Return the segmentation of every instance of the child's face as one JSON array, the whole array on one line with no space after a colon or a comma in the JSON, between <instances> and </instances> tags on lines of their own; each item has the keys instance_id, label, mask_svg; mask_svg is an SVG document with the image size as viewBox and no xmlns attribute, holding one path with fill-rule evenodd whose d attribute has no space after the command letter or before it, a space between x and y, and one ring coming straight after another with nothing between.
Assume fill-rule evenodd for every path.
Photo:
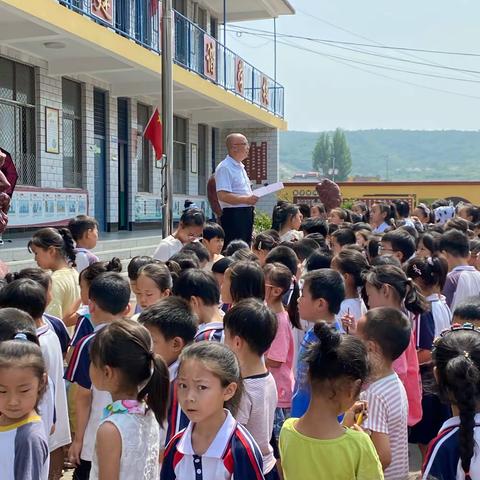
<instances>
[{"instance_id":1,"label":"child's face","mask_svg":"<svg viewBox=\"0 0 480 480\"><path fill-rule=\"evenodd\" d=\"M177 378L178 390L178 397L180 405L190 421L197 423L207 421L223 411L224 403L232 398L237 390L237 383L232 383L225 387L222 386L220 379L216 376L207 368L208 364L196 359L187 359L181 363Z\"/></svg>"},{"instance_id":2,"label":"child's face","mask_svg":"<svg viewBox=\"0 0 480 480\"><path fill-rule=\"evenodd\" d=\"M339 212L333 211L329 214L328 221L332 224L338 225L342 223L343 223L343 219L341 219L338 213Z\"/></svg>"},{"instance_id":3,"label":"child's face","mask_svg":"<svg viewBox=\"0 0 480 480\"><path fill-rule=\"evenodd\" d=\"M301 212L300 211L292 217L291 222L291 229L295 230L299 230L303 219L303 216Z\"/></svg>"},{"instance_id":4,"label":"child's face","mask_svg":"<svg viewBox=\"0 0 480 480\"><path fill-rule=\"evenodd\" d=\"M186 226L181 223L177 232L177 238L184 244L190 243L202 237L203 231L203 226L195 226L197 225L190 226Z\"/></svg>"},{"instance_id":5,"label":"child's face","mask_svg":"<svg viewBox=\"0 0 480 480\"><path fill-rule=\"evenodd\" d=\"M137 290L137 294L136 295L138 304L144 309L150 306L155 304L164 297L169 296L170 292L168 289L162 292L157 285L152 279L145 275L140 275L137 280L136 286Z\"/></svg>"},{"instance_id":6,"label":"child's face","mask_svg":"<svg viewBox=\"0 0 480 480\"><path fill-rule=\"evenodd\" d=\"M46 249L32 245L31 249L34 255L34 258L38 266L43 269L48 269L52 268L52 267L55 262L56 255L56 251L54 247L49 247L51 248Z\"/></svg>"},{"instance_id":7,"label":"child's face","mask_svg":"<svg viewBox=\"0 0 480 480\"><path fill-rule=\"evenodd\" d=\"M277 301L281 295L282 291L281 288L278 287L272 284L271 278L269 276L265 276L265 302L268 304L272 302Z\"/></svg>"},{"instance_id":8,"label":"child's face","mask_svg":"<svg viewBox=\"0 0 480 480\"><path fill-rule=\"evenodd\" d=\"M99 228L95 227L92 229L88 229L84 234L80 242L83 247L84 248L91 249L95 248L96 245L99 237L98 229Z\"/></svg>"},{"instance_id":9,"label":"child's face","mask_svg":"<svg viewBox=\"0 0 480 480\"><path fill-rule=\"evenodd\" d=\"M252 253L254 253L257 258L258 258L260 266L262 266L262 268L265 264L266 258L269 252L267 250L263 250L252 248Z\"/></svg>"},{"instance_id":10,"label":"child's face","mask_svg":"<svg viewBox=\"0 0 480 480\"><path fill-rule=\"evenodd\" d=\"M371 213L371 221L373 225L378 226L380 225L385 221L384 214L382 214L380 206L376 205L375 204L372 208Z\"/></svg>"},{"instance_id":11,"label":"child's face","mask_svg":"<svg viewBox=\"0 0 480 480\"><path fill-rule=\"evenodd\" d=\"M45 378L39 379L32 368L25 368L10 367L6 368L0 368L0 414L13 422L21 420L30 414L35 408L38 402L39 392L46 380Z\"/></svg>"},{"instance_id":12,"label":"child's face","mask_svg":"<svg viewBox=\"0 0 480 480\"><path fill-rule=\"evenodd\" d=\"M301 294L298 300L298 307L300 318L304 320L312 322L320 320L322 317L322 311L321 304L325 301L322 299L313 299L311 295L310 289L308 284L305 284L301 291Z\"/></svg>"},{"instance_id":13,"label":"child's face","mask_svg":"<svg viewBox=\"0 0 480 480\"><path fill-rule=\"evenodd\" d=\"M218 237L214 237L213 239L207 240L203 239L202 242L209 252L211 256L215 255L219 255L222 252L224 243L224 239Z\"/></svg>"},{"instance_id":14,"label":"child's face","mask_svg":"<svg viewBox=\"0 0 480 480\"><path fill-rule=\"evenodd\" d=\"M150 333L153 343L153 347L154 353L162 356L168 366L174 363L177 359L181 351L184 346L184 342L180 337L176 337L170 340L166 340L164 336L158 328L148 325L144 325Z\"/></svg>"},{"instance_id":15,"label":"child's face","mask_svg":"<svg viewBox=\"0 0 480 480\"><path fill-rule=\"evenodd\" d=\"M231 273L229 268L225 272L222 285L221 286L221 297L223 302L229 304L231 304L233 301L231 294L230 287L231 289Z\"/></svg>"},{"instance_id":16,"label":"child's face","mask_svg":"<svg viewBox=\"0 0 480 480\"><path fill-rule=\"evenodd\" d=\"M341 251L342 250L342 246L340 245L335 237L331 237L330 239L330 243L332 251L334 255L338 255Z\"/></svg>"},{"instance_id":17,"label":"child's face","mask_svg":"<svg viewBox=\"0 0 480 480\"><path fill-rule=\"evenodd\" d=\"M384 292L385 285L381 288L377 288L373 285L369 283L366 283L365 287L368 300L368 305L370 309L384 306L388 306L385 291Z\"/></svg>"}]
</instances>

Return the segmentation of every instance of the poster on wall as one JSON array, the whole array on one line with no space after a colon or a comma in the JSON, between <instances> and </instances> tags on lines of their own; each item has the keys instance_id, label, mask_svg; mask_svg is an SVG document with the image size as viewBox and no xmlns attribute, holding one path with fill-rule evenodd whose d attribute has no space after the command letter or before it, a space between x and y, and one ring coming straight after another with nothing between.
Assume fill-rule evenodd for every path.
<instances>
[{"instance_id":1,"label":"poster on wall","mask_svg":"<svg viewBox=\"0 0 480 480\"><path fill-rule=\"evenodd\" d=\"M135 196L135 222L158 222L162 220L162 202L161 197L152 195L142 195L140 194Z\"/></svg>"},{"instance_id":2,"label":"poster on wall","mask_svg":"<svg viewBox=\"0 0 480 480\"><path fill-rule=\"evenodd\" d=\"M47 153L59 154L59 110L54 108L49 107L45 107L45 149Z\"/></svg>"},{"instance_id":3,"label":"poster on wall","mask_svg":"<svg viewBox=\"0 0 480 480\"><path fill-rule=\"evenodd\" d=\"M19 186L16 189L13 195L9 212L9 227L53 226L66 225L71 218L77 215L88 213L88 201L87 192L83 191L59 190L48 189L50 190L35 189Z\"/></svg>"}]
</instances>

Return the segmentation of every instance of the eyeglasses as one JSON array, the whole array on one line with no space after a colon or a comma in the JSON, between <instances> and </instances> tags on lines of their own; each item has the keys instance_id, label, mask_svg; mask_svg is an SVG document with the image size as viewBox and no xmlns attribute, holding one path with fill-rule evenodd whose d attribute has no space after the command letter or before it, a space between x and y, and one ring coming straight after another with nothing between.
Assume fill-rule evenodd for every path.
<instances>
[{"instance_id":1,"label":"eyeglasses","mask_svg":"<svg viewBox=\"0 0 480 480\"><path fill-rule=\"evenodd\" d=\"M383 247L381 244L378 248L378 251L381 252L390 252L395 253L395 250Z\"/></svg>"},{"instance_id":2,"label":"eyeglasses","mask_svg":"<svg viewBox=\"0 0 480 480\"><path fill-rule=\"evenodd\" d=\"M232 146L236 147L241 146L248 146L250 145L249 142L245 142L243 143L233 144Z\"/></svg>"}]
</instances>

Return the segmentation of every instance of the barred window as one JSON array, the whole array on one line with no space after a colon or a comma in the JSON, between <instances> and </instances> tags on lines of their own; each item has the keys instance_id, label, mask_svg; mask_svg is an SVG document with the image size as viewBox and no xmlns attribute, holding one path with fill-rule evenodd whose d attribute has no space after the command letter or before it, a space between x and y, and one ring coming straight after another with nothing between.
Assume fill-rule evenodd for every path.
<instances>
[{"instance_id":1,"label":"barred window","mask_svg":"<svg viewBox=\"0 0 480 480\"><path fill-rule=\"evenodd\" d=\"M75 82L66 79L62 79L62 94L63 116L62 122L63 126L63 179L64 187L78 188L82 188L82 143L81 120L81 85Z\"/></svg>"},{"instance_id":2,"label":"barred window","mask_svg":"<svg viewBox=\"0 0 480 480\"><path fill-rule=\"evenodd\" d=\"M150 174L151 158L151 148L148 140L143 137L143 133L148 123L150 116L150 111L149 107L138 103L137 108L137 129L139 133L136 141L140 143L137 146L137 177L138 181L137 186L139 192L151 192Z\"/></svg>"},{"instance_id":3,"label":"barred window","mask_svg":"<svg viewBox=\"0 0 480 480\"><path fill-rule=\"evenodd\" d=\"M207 161L207 151L208 133L208 129L207 125L203 125L199 124L198 127L198 195L206 195L207 177L208 168Z\"/></svg>"},{"instance_id":4,"label":"barred window","mask_svg":"<svg viewBox=\"0 0 480 480\"><path fill-rule=\"evenodd\" d=\"M32 67L0 57L0 146L10 153L19 175L18 184L37 186L36 165L35 88L34 70Z\"/></svg>"},{"instance_id":5,"label":"barred window","mask_svg":"<svg viewBox=\"0 0 480 480\"><path fill-rule=\"evenodd\" d=\"M185 194L187 184L186 180L187 176L187 148L187 120L179 117L174 116L173 148L173 193L180 194Z\"/></svg>"}]
</instances>

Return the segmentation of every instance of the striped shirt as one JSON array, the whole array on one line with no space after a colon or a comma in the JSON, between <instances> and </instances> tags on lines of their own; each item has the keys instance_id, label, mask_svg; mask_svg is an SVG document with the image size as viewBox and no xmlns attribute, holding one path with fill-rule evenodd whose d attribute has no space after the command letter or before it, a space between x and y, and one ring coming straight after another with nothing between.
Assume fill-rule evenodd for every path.
<instances>
[{"instance_id":1,"label":"striped shirt","mask_svg":"<svg viewBox=\"0 0 480 480\"><path fill-rule=\"evenodd\" d=\"M428 480L432 479L441 480L446 480L455 479L464 480L465 475L461 466L459 448L459 427L460 421L459 417L452 417L444 423L437 437L430 443L423 467L423 473L422 480ZM478 445L480 445L480 414L475 414L474 440L475 446L469 472L472 479L476 479L480 478L480 455L478 449Z\"/></svg>"},{"instance_id":2,"label":"striped shirt","mask_svg":"<svg viewBox=\"0 0 480 480\"><path fill-rule=\"evenodd\" d=\"M211 322L209 323L205 323L200 325L194 338L194 342L207 341L216 341L224 344L224 326L223 322Z\"/></svg>"},{"instance_id":3,"label":"striped shirt","mask_svg":"<svg viewBox=\"0 0 480 480\"><path fill-rule=\"evenodd\" d=\"M362 425L364 429L388 435L390 443L391 457L391 463L384 473L386 480L403 480L408 478L409 472L408 445L408 429L407 425L408 413L408 402L405 389L397 374L394 373L372 383L360 396L361 400L368 401L368 416Z\"/></svg>"},{"instance_id":4,"label":"striped shirt","mask_svg":"<svg viewBox=\"0 0 480 480\"><path fill-rule=\"evenodd\" d=\"M460 303L467 298L472 296L476 296L480 294L480 273L475 267L467 265L463 265L454 268L448 273L443 292L446 298L446 302L453 312L456 305Z\"/></svg>"}]
</instances>

